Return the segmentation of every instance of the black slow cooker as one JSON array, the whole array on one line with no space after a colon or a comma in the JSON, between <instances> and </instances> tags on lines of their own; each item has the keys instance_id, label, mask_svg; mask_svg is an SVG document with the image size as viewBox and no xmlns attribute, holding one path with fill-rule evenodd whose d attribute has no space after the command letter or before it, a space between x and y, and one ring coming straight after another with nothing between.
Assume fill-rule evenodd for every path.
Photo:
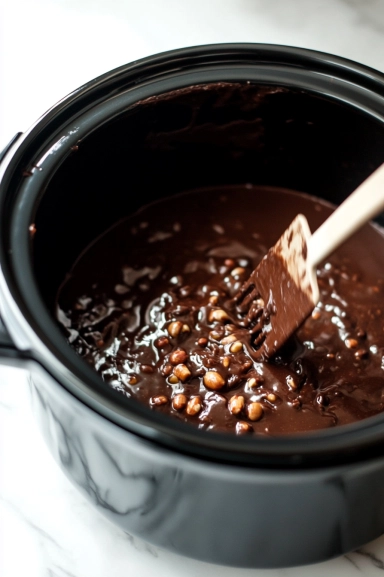
<instances>
[{"instance_id":1,"label":"black slow cooker","mask_svg":"<svg viewBox=\"0 0 384 577\"><path fill-rule=\"evenodd\" d=\"M86 84L51 108L28 132L17 134L0 158L0 355L3 363L21 364L29 370L34 411L49 447L65 473L101 512L126 531L164 548L205 561L243 567L279 567L319 562L360 546L384 532L384 414L353 424L314 433L257 439L205 432L160 414L114 391L70 348L55 320L55 299L59 285L81 251L112 224L152 200L200 186L251 182L303 191L339 203L384 160L384 75L358 64L326 54L282 46L230 44L188 48L157 55L118 68ZM197 97L204 121L203 138L186 138L191 120L191 102ZM148 133L182 132L183 140L164 147L151 147ZM233 86L246 85L252 106L240 106L233 94ZM236 128L258 118L258 138ZM218 116L214 97L227 98L223 113ZM256 98L264 90L265 98Z\"/></svg>"}]
</instances>

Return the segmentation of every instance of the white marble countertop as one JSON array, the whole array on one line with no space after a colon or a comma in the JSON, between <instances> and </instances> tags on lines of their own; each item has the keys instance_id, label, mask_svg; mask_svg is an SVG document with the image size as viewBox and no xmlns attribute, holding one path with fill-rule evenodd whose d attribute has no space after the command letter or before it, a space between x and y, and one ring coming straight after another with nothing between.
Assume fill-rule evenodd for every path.
<instances>
[{"instance_id":1,"label":"white marble countertop","mask_svg":"<svg viewBox=\"0 0 384 577\"><path fill-rule=\"evenodd\" d=\"M90 79L112 68L149 54L183 46L217 42L265 42L293 45L321 50L350 58L384 71L384 0L192 0L149 0L138 2L130 0L13 0L0 5L0 149L19 131L24 131L49 107L66 94ZM281 576L314 577L327 574L336 577L359 575L372 576L384 571L384 536L347 556L309 567L273 571L232 569L209 565L180 557L158 549L132 538L100 516L71 485L50 456L38 432L30 410L28 388L24 371L0 367L0 577L120 577L127 575L181 577L204 575L211 577Z\"/></svg>"}]
</instances>

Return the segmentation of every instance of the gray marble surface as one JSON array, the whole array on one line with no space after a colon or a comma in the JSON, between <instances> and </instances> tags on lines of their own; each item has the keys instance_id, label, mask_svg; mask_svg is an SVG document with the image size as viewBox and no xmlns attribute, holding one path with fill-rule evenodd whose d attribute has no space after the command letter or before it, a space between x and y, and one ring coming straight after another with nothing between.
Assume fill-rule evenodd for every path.
<instances>
[{"instance_id":1,"label":"gray marble surface","mask_svg":"<svg viewBox=\"0 0 384 577\"><path fill-rule=\"evenodd\" d=\"M384 0L182 0L148 0L140 2L128 0L14 0L0 3L0 148L4 146L17 131L27 129L49 106L86 81L110 69L148 54L178 47L215 42L266 42L311 48L347 57L384 71ZM314 566L274 571L254 570L237 570L204 564L165 552L135 539L114 527L96 512L71 485L51 458L38 432L31 413L26 375L23 371L0 367L0 577L120 577L127 575L181 577L204 575L212 577L269 576L318 576L327 574L337 577L360 575L372 576L384 572L384 536L349 555Z\"/></svg>"}]
</instances>

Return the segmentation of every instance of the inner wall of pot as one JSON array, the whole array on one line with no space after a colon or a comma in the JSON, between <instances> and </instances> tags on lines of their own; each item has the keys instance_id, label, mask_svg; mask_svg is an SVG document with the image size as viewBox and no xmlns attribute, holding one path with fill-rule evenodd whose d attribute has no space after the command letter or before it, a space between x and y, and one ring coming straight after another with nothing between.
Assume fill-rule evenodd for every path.
<instances>
[{"instance_id":1,"label":"inner wall of pot","mask_svg":"<svg viewBox=\"0 0 384 577\"><path fill-rule=\"evenodd\" d=\"M235 84L219 83L192 87L147 99L101 127L84 139L59 168L50 183L38 208L36 226L39 231L34 244L34 263L37 281L45 301L52 311L58 288L74 261L86 246L115 222L151 201L197 187L244 183L284 187L313 194L338 204L384 160L384 127L372 117L337 101L305 92L276 87L262 87L252 84ZM249 210L257 210L256 202Z\"/></svg>"}]
</instances>

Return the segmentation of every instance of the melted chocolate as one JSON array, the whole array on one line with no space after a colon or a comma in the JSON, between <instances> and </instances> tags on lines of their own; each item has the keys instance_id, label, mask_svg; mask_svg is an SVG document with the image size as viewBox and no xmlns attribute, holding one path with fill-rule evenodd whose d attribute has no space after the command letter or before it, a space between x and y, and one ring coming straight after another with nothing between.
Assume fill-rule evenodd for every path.
<instances>
[{"instance_id":1,"label":"melted chocolate","mask_svg":"<svg viewBox=\"0 0 384 577\"><path fill-rule=\"evenodd\" d=\"M58 297L58 319L64 327L71 346L93 366L107 384L128 397L134 397L153 408L204 429L273 435L326 428L353 422L383 411L384 371L384 339L382 305L384 286L384 238L380 230L370 225L365 227L342 247L317 271L321 298L312 315L269 363L256 361L249 329L240 310L233 306L233 297L267 251L299 212L305 213L313 232L333 210L330 205L312 197L279 189L247 185L205 189L169 198L148 206L116 225L91 245L78 259L61 288Z\"/></svg>"}]
</instances>

